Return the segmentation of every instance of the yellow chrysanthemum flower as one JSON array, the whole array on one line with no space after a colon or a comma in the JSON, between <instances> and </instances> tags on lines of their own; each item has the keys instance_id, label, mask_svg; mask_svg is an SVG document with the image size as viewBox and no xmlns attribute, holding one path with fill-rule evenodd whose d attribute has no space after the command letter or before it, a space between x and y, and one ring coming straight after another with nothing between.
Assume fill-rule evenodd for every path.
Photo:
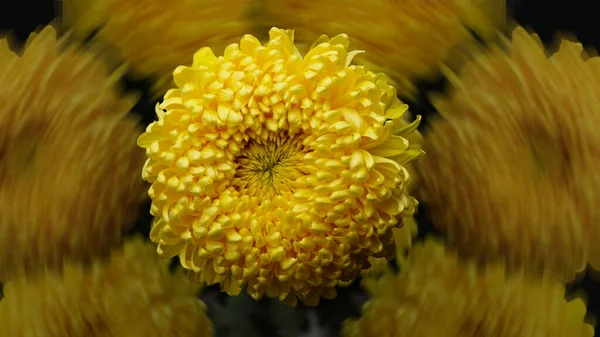
<instances>
[{"instance_id":1,"label":"yellow chrysanthemum flower","mask_svg":"<svg viewBox=\"0 0 600 337\"><path fill-rule=\"evenodd\" d=\"M230 294L237 294L243 285L256 300L267 294L294 305L297 298L310 305L316 305L320 296L331 298L336 294L335 287L352 281L365 266L366 257L382 253L391 242L391 229L402 226L402 217L412 216L417 201L405 194L403 185L409 176L402 165L422 155L405 139L416 129L419 119L409 125L401 118L407 108L397 100L395 90L387 84L383 74L378 75L350 63L357 51L348 51L348 36L340 35L320 43L302 57L293 44L293 32L272 28L269 42L263 45L252 35L243 36L240 43L227 46L224 56L216 57L209 47L195 53L193 67L180 66L173 73L178 88L169 91L157 109L158 121L151 124L137 142L149 156L142 177L153 184L148 193L154 201L150 212L156 217L150 237L159 244L159 253L167 257L178 255L186 268L198 273L198 280L219 284Z\"/></svg>"},{"instance_id":2,"label":"yellow chrysanthemum flower","mask_svg":"<svg viewBox=\"0 0 600 337\"><path fill-rule=\"evenodd\" d=\"M5 297L0 303L0 335L15 337L104 337L108 336L115 337L206 337L214 335L212 325L207 317L204 303L197 298L199 287L189 282L183 273L171 274L169 270L169 261L163 260L155 254L153 247L139 239L126 242L125 247L113 253L109 261L97 261L89 268L83 269L74 263L65 263L62 273L51 271L33 278L19 277L6 284L4 291Z\"/></svg>"},{"instance_id":3,"label":"yellow chrysanthemum flower","mask_svg":"<svg viewBox=\"0 0 600 337\"><path fill-rule=\"evenodd\" d=\"M550 336L563 337L594 337L594 327L584 322L586 307L584 301L579 298L566 302L564 286L547 278L531 278L520 273L514 274L506 273L502 265L494 265L479 269L475 263L459 261L454 253L445 249L442 243L427 239L424 244L415 245L406 262L402 265L398 274L390 270L378 279L371 279L366 286L372 298L364 305L361 318L344 321L342 337L394 337L398 336L425 337L475 337L486 336L509 337Z\"/></svg>"},{"instance_id":4,"label":"yellow chrysanthemum flower","mask_svg":"<svg viewBox=\"0 0 600 337\"><path fill-rule=\"evenodd\" d=\"M502 257L510 266L551 273L564 281L572 280L589 262L600 268L600 251L596 242L600 239L599 221L600 179L595 169L600 163L600 137L595 127L600 121L600 58L582 57L582 45L563 40L558 51L549 58L539 39L519 27L514 32L512 41L485 53L479 53L459 76L450 74L454 87L448 97L434 99L434 104L445 118L434 122L426 137L426 149L431 155L419 164L423 187L421 199L425 201L435 225L447 233L451 244L459 248L462 253L487 261Z\"/></svg>"},{"instance_id":5,"label":"yellow chrysanthemum flower","mask_svg":"<svg viewBox=\"0 0 600 337\"><path fill-rule=\"evenodd\" d=\"M267 27L280 26L296 30L296 40L301 52L307 51L309 47L321 34L334 35L345 33L351 37L351 44L357 48L368 52L356 57L356 62L375 72L383 72L389 75L394 85L402 96L414 95L416 89L413 82L417 79L429 79L438 73L439 66L463 46L475 42L470 30L484 37L492 37L493 30L504 25L504 0L474 0L470 1L452 0L395 0L322 0L316 1L294 0L264 0L263 12L255 18Z\"/></svg>"},{"instance_id":6,"label":"yellow chrysanthemum flower","mask_svg":"<svg viewBox=\"0 0 600 337\"><path fill-rule=\"evenodd\" d=\"M68 28L72 29L76 36L83 38L93 33L93 41L103 45L110 58L117 62L126 62L131 68L133 74L139 77L151 77L156 80L155 89L161 96L171 85L172 70L182 64L187 64L189 59L200 47L208 46L221 53L228 44L238 41L243 35L251 30L249 16L255 0L171 0L167 1L145 0L63 0L62 13L63 24Z\"/></svg>"},{"instance_id":7,"label":"yellow chrysanthemum flower","mask_svg":"<svg viewBox=\"0 0 600 337\"><path fill-rule=\"evenodd\" d=\"M45 265L60 264L64 255L82 260L105 251L120 239L120 234L130 228L136 215L136 209L144 198L145 185L139 177L139 171L143 165L145 154L136 147L137 120L126 116L135 102L135 97L122 96L117 86L118 74L110 74L102 63L95 60L92 54L57 40L53 27L48 27L30 37L21 57L10 51L6 38L0 41L0 117L2 132L0 136L0 204L3 208L0 217L0 280L6 279L18 269L33 271Z\"/></svg>"}]
</instances>

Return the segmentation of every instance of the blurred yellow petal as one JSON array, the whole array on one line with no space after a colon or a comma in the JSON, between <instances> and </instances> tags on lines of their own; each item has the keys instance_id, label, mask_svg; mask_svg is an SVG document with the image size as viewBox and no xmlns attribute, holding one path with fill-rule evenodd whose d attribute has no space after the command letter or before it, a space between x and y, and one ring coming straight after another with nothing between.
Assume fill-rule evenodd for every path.
<instances>
[{"instance_id":1,"label":"blurred yellow petal","mask_svg":"<svg viewBox=\"0 0 600 337\"><path fill-rule=\"evenodd\" d=\"M174 0L166 1L144 0L63 0L62 5L62 20L65 27L73 31L75 37L84 38L93 35L92 41L103 47L103 51L110 60L117 64L124 62L130 67L133 74L139 77L150 77L155 80L155 94L162 95L171 85L171 72L179 65L191 65L194 53L201 47L211 47L217 54L221 54L227 45L239 40L244 34L252 31L249 20L249 10L255 0Z\"/></svg>"},{"instance_id":2,"label":"blurred yellow petal","mask_svg":"<svg viewBox=\"0 0 600 337\"><path fill-rule=\"evenodd\" d=\"M48 271L33 278L21 276L7 283L4 288L4 297L0 304L0 335L15 337L73 337L77 336L146 337L178 336L183 337L208 337L213 335L212 323L207 318L205 304L197 298L199 286L191 284L181 272L172 275L169 271L169 261L158 258L152 245L143 243L141 239L134 239L127 242L124 247L113 253L108 261L95 261L91 266L83 267L69 262L65 263L61 271Z\"/></svg>"},{"instance_id":3,"label":"blurred yellow petal","mask_svg":"<svg viewBox=\"0 0 600 337\"><path fill-rule=\"evenodd\" d=\"M367 52L355 57L356 63L367 66L373 72L382 72L388 75L401 96L409 96L415 93L414 81L420 79L429 79L436 75L440 67L454 51L475 42L469 31L473 31L485 39L495 37L494 29L504 27L504 0L473 0L469 1L453 0L428 1L416 0L397 1L383 0L323 0L315 1L293 0L264 0L262 10L254 19L255 23L264 27L278 26L297 30L295 39L301 52L305 53L313 41L323 34L331 36L344 33L349 35L351 46Z\"/></svg>"},{"instance_id":4,"label":"blurred yellow petal","mask_svg":"<svg viewBox=\"0 0 600 337\"><path fill-rule=\"evenodd\" d=\"M589 263L600 268L600 253L597 242L600 237L600 212L597 206L600 196L600 180L595 168L600 164L600 138L596 126L600 121L600 72L593 64L599 60L582 55L583 47L580 43L563 41L558 51L550 57L537 36L518 28L513 32L512 40L473 55L474 59L462 71L451 78L453 86L447 97L438 96L432 100L443 118L433 121L426 135L424 147L429 155L418 164L421 184L418 191L437 227L447 233L450 243L459 248L462 253L487 262L502 258L512 268L524 268L533 272L547 272L564 281L571 281Z\"/></svg>"},{"instance_id":5,"label":"blurred yellow petal","mask_svg":"<svg viewBox=\"0 0 600 337\"><path fill-rule=\"evenodd\" d=\"M502 265L493 264L485 268L477 267L473 261L460 261L454 252L447 250L441 242L426 239L425 243L420 243L414 247L398 273L388 269L382 276L370 277L365 284L371 297L363 306L361 318L347 320L343 325L342 337L429 337L434 336L447 337L486 336L509 337L550 336L594 337L594 327L587 323L585 303L580 299L565 301L565 287L548 277L534 278L522 273L507 274Z\"/></svg>"},{"instance_id":6,"label":"blurred yellow petal","mask_svg":"<svg viewBox=\"0 0 600 337\"><path fill-rule=\"evenodd\" d=\"M121 234L132 227L139 206L145 198L144 184L138 177L144 161L144 154L136 146L135 138L138 133L137 120L128 114L137 100L135 96L122 94L115 76L90 52L57 39L55 29L47 27L37 34L32 34L21 57L11 54L0 44L0 99L3 103L0 112L0 125L3 131L0 135L0 204L3 208L0 217L0 280L5 280L18 270L33 272L42 267L61 264L63 257L84 260L107 251L114 244L119 242Z\"/></svg>"}]
</instances>

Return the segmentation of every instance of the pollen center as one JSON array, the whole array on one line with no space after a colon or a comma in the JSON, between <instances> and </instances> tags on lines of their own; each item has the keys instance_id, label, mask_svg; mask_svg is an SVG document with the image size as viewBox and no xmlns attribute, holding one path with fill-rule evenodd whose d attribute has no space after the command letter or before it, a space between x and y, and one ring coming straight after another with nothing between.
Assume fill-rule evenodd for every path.
<instances>
[{"instance_id":1,"label":"pollen center","mask_svg":"<svg viewBox=\"0 0 600 337\"><path fill-rule=\"evenodd\" d=\"M302 144L302 137L289 137L285 135L273 135L264 140L251 140L241 151L235 160L236 172L233 184L240 192L252 196L258 196L266 198L272 198L277 195L294 194L294 181L305 174L302 169L302 159L308 151Z\"/></svg>"}]
</instances>

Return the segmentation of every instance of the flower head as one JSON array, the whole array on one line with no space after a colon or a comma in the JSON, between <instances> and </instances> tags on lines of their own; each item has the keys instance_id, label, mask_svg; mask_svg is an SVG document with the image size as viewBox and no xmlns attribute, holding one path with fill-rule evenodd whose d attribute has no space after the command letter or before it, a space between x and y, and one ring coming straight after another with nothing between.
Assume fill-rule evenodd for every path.
<instances>
[{"instance_id":1,"label":"flower head","mask_svg":"<svg viewBox=\"0 0 600 337\"><path fill-rule=\"evenodd\" d=\"M316 45L303 58L293 44L293 32L272 28L269 41L264 46L252 35L245 35L238 44L228 45L223 56L216 57L209 48L202 48L194 56L193 67L179 66L173 74L178 88L168 91L162 104L157 106L158 121L152 123L138 141L149 157L143 172L143 178L152 183L149 194L154 201L150 212L156 217L150 237L159 244L159 253L167 257L179 255L183 265L197 274L199 280L220 284L227 293L237 294L243 285L256 300L266 294L294 305L296 298L315 306L320 297L335 297L335 286L349 283L364 268L367 257L382 253L391 242L391 229L402 226L402 217L412 216L417 201L406 194L403 187L409 176L402 165L422 155L403 137L412 133L419 121L408 124L401 118L407 108L396 99L395 90L386 83L384 74L378 75L350 63L356 52L348 51L348 36L340 35Z\"/></svg>"},{"instance_id":2,"label":"flower head","mask_svg":"<svg viewBox=\"0 0 600 337\"><path fill-rule=\"evenodd\" d=\"M514 274L506 273L502 265L491 265L486 268L479 268L471 261L459 261L455 253L444 248L442 243L427 239L424 244L415 245L406 262L402 264L399 274L390 270L378 279L372 279L366 284L372 298L363 306L362 316L358 319L352 319L344 322L342 335L346 337L393 337L398 336L427 337L431 336L456 337L496 336L501 337L556 336L589 337L594 336L594 328L584 322L587 307L581 298L566 302L564 286L547 278L531 278L520 273Z\"/></svg>"},{"instance_id":3,"label":"flower head","mask_svg":"<svg viewBox=\"0 0 600 337\"><path fill-rule=\"evenodd\" d=\"M546 271L565 281L571 280L589 262L599 267L600 256L595 243L600 237L598 202L600 198L600 178L594 168L600 164L600 138L595 126L600 122L600 95L600 58L582 57L582 45L564 40L555 54L548 58L540 41L520 27L514 31L512 41L505 46L477 54L474 61L458 76L450 74L454 87L448 97L436 99L434 103L445 119L433 122L426 136L425 148L435 160L423 160L419 166L424 200L436 225L447 232L451 244L459 248L462 253L488 261L502 257L511 267L522 267L534 271Z\"/></svg>"},{"instance_id":4,"label":"flower head","mask_svg":"<svg viewBox=\"0 0 600 337\"><path fill-rule=\"evenodd\" d=\"M205 305L196 297L199 287L190 283L183 273L173 274L169 273L169 261L160 259L149 244L144 244L140 238L126 242L125 247L113 253L109 261L96 261L88 268L84 269L70 262L64 264L62 272L49 271L34 278L19 277L6 284L4 291L5 297L0 303L0 335L15 337L93 336L136 337L170 336L185 337L207 337L213 335L212 326L205 313Z\"/></svg>"},{"instance_id":5,"label":"flower head","mask_svg":"<svg viewBox=\"0 0 600 337\"><path fill-rule=\"evenodd\" d=\"M234 42L251 29L250 23L246 18L249 6L254 0L172 0L166 1L144 0L64 0L62 11L64 25L81 39L93 33L93 41L104 48L110 58L116 62L126 62L135 76L142 77L151 77L156 80L155 89L161 96L171 85L171 72L177 65L187 64L190 56L202 46L208 46L221 53L226 45Z\"/></svg>"},{"instance_id":6,"label":"flower head","mask_svg":"<svg viewBox=\"0 0 600 337\"><path fill-rule=\"evenodd\" d=\"M368 52L356 57L356 63L367 66L370 71L387 73L402 96L415 94L414 80L423 78L428 79L436 75L440 65L460 47L475 41L469 30L473 31L484 37L491 36L496 24L502 24L504 16L504 0L477 0L473 1L439 0L435 1L425 0L325 0L315 1L293 0L265 0L263 12L255 18L268 26L281 26L297 29L296 39L301 51L305 52L321 34L334 35L345 33L349 35L352 46Z\"/></svg>"},{"instance_id":7,"label":"flower head","mask_svg":"<svg viewBox=\"0 0 600 337\"><path fill-rule=\"evenodd\" d=\"M38 34L33 34L20 57L10 50L5 39L0 40L0 99L3 103L0 109L0 125L3 131L0 135L0 203L3 208L0 218L0 281L19 269L33 271L45 265L60 264L64 255L76 259L86 259L93 255L103 252L119 240L120 234L132 225L138 204L144 199L144 185L138 173L143 165L144 155L136 146L137 120L126 116L135 102L135 97L122 96L116 84L118 74L109 74L102 63L95 60L91 54L56 39L56 33L52 27L46 27Z\"/></svg>"}]
</instances>

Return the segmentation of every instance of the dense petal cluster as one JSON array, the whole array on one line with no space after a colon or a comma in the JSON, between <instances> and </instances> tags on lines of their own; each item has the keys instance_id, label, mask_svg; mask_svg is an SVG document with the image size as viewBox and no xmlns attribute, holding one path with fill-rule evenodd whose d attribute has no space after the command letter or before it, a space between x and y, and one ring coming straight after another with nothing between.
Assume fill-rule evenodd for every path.
<instances>
[{"instance_id":1,"label":"dense petal cluster","mask_svg":"<svg viewBox=\"0 0 600 337\"><path fill-rule=\"evenodd\" d=\"M103 47L111 59L117 62L126 62L131 68L133 74L142 77L152 77L156 80L155 89L161 96L171 85L171 74L173 69L182 64L189 64L190 56L202 46L209 46L219 53L229 44L239 40L241 36L251 30L249 16L254 0L172 0L166 1L144 0L63 0L62 5L63 24L68 28L72 29L76 36L84 38L93 33L93 40Z\"/></svg>"},{"instance_id":2,"label":"dense petal cluster","mask_svg":"<svg viewBox=\"0 0 600 337\"><path fill-rule=\"evenodd\" d=\"M388 264L391 259L396 258L401 261L411 248L418 234L418 225L415 217L404 217L402 227L392 229L393 235L393 245L388 246L381 257L375 256L368 257L369 267L361 272L361 276L372 275L376 275L386 269ZM403 136L409 141L408 152L425 154L421 149L423 144L423 136L416 128L420 122L422 116L416 116L415 129L403 131ZM401 157L391 157L390 159L403 162L403 166L409 174L410 179L404 183L404 190L408 195L412 195L413 191L417 189L419 184L415 166L419 161L405 162ZM405 124L402 120L398 120L401 124L397 128L401 128Z\"/></svg>"},{"instance_id":3,"label":"dense petal cluster","mask_svg":"<svg viewBox=\"0 0 600 337\"><path fill-rule=\"evenodd\" d=\"M596 129L600 119L600 58L582 56L582 45L564 40L555 54L549 57L539 40L519 27L514 32L512 41L477 55L459 76L449 74L454 88L448 96L436 99L434 103L444 118L434 122L426 135L425 149L432 155L420 165L421 182L424 186L421 198L426 202L435 225L447 233L451 244L459 248L462 253L488 261L502 257L510 266L551 273L565 281L571 280L589 262L600 268L600 255L598 249L600 210L597 206L600 199L600 178L595 169L600 163L600 137Z\"/></svg>"},{"instance_id":4,"label":"dense petal cluster","mask_svg":"<svg viewBox=\"0 0 600 337\"><path fill-rule=\"evenodd\" d=\"M213 335L212 325L205 313L205 305L196 297L200 287L191 284L183 273L171 274L169 270L169 262L157 256L151 244L144 244L141 239L135 239L126 243L122 249L113 253L108 261L98 261L88 268L83 269L75 263L64 263L62 272L50 271L32 278L19 277L6 284L4 291L5 297L0 303L0 335L15 337L108 337L162 337L166 336L181 337L208 337Z\"/></svg>"},{"instance_id":5,"label":"dense petal cluster","mask_svg":"<svg viewBox=\"0 0 600 337\"><path fill-rule=\"evenodd\" d=\"M464 45L474 42L470 30L484 37L490 36L496 26L503 24L505 1L493 0L460 1L454 0L431 1L427 0L325 0L315 1L293 0L264 0L263 11L255 19L268 26L281 26L297 30L296 40L301 52L305 52L321 34L334 35L345 33L349 35L353 46L368 52L356 57L357 64L366 65L370 71L386 73L391 79L401 95L406 96L415 93L414 79L430 78L437 73L439 66Z\"/></svg>"},{"instance_id":6,"label":"dense petal cluster","mask_svg":"<svg viewBox=\"0 0 600 337\"><path fill-rule=\"evenodd\" d=\"M0 203L3 209L0 215L0 280L8 278L17 268L32 271L44 265L60 264L64 255L76 259L84 259L107 250L111 244L118 242L122 232L130 228L136 215L136 209L144 198L145 185L139 177L139 171L143 165L145 155L136 146L137 120L127 116L135 101L135 97L122 96L117 85L118 75L109 73L103 64L95 60L92 54L57 40L53 27L47 27L30 38L22 54L18 56L10 50L6 39L0 40L0 116Z\"/></svg>"},{"instance_id":7,"label":"dense petal cluster","mask_svg":"<svg viewBox=\"0 0 600 337\"><path fill-rule=\"evenodd\" d=\"M150 237L159 245L158 252L166 257L179 255L182 264L204 282L220 284L229 294L237 294L243 285L256 300L267 294L294 305L298 299L315 306L320 297L335 297L335 287L352 281L366 265L367 257L383 253L392 243L391 229L402 226L403 217L412 216L417 202L403 190L409 175L403 165L421 156L421 150L408 142L420 119L408 124L401 118L408 108L397 100L395 90L385 82L385 76L349 64L357 52L348 51L349 41L345 34L320 42L303 57L294 46L293 32L272 28L268 42L264 46L252 35L245 35L238 44L229 45L222 56L216 57L208 47L195 53L193 67L179 66L173 74L178 88L170 90L157 108L158 121L152 123L137 141L149 157L143 172L144 179L152 183L149 194L153 201L151 213L156 217Z\"/></svg>"},{"instance_id":8,"label":"dense petal cluster","mask_svg":"<svg viewBox=\"0 0 600 337\"><path fill-rule=\"evenodd\" d=\"M581 299L565 300L565 287L548 278L531 278L519 273L507 273L502 265L491 265L486 268L477 267L476 263L459 261L455 253L446 249L442 243L428 239L423 243L414 246L406 262L402 264L399 274L390 270L378 279L372 279L366 284L371 297L363 307L361 318L348 320L343 324L343 337L398 337L402 336L421 337L439 336L444 337L476 337L485 336L508 337L550 336L563 337L594 337L594 327L585 323L586 305Z\"/></svg>"}]
</instances>

